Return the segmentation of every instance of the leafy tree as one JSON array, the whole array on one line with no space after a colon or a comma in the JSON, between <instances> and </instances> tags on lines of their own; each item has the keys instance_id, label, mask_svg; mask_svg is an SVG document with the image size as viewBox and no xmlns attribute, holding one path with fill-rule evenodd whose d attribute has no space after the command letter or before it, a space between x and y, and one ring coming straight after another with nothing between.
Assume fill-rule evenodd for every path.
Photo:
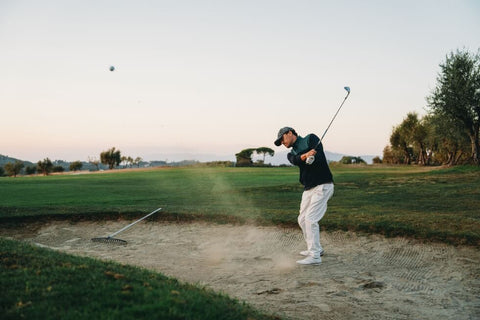
<instances>
[{"instance_id":1,"label":"leafy tree","mask_svg":"<svg viewBox=\"0 0 480 320\"><path fill-rule=\"evenodd\" d=\"M418 118L418 113L412 112L407 114L401 124L393 128L390 138L390 143L392 148L392 152L397 153L400 151L403 153L404 158L402 162L408 164L418 161L419 164L426 165L428 161L427 156L428 144L427 146L428 130L422 120Z\"/></svg>"},{"instance_id":2,"label":"leafy tree","mask_svg":"<svg viewBox=\"0 0 480 320\"><path fill-rule=\"evenodd\" d=\"M427 149L428 151L428 130L423 119L419 119L417 113L408 113L407 117L409 124L409 130L411 130L409 136L410 142L414 152L418 164L424 165L428 165Z\"/></svg>"},{"instance_id":3,"label":"leafy tree","mask_svg":"<svg viewBox=\"0 0 480 320\"><path fill-rule=\"evenodd\" d=\"M97 170L99 170L99 168L100 160L99 160L95 157L88 157L88 162L96 167Z\"/></svg>"},{"instance_id":4,"label":"leafy tree","mask_svg":"<svg viewBox=\"0 0 480 320\"><path fill-rule=\"evenodd\" d=\"M265 157L267 154L272 157L274 156L274 150L270 148L266 147L260 147L256 149L255 152L260 155L263 155L263 163L265 163Z\"/></svg>"},{"instance_id":5,"label":"leafy tree","mask_svg":"<svg viewBox=\"0 0 480 320\"><path fill-rule=\"evenodd\" d=\"M252 166L253 163L251 158L256 149L254 148L249 148L241 151L235 155L237 160L237 166Z\"/></svg>"},{"instance_id":6,"label":"leafy tree","mask_svg":"<svg viewBox=\"0 0 480 320\"><path fill-rule=\"evenodd\" d=\"M27 175L31 175L36 173L37 171L37 167L35 166L28 166L25 168L25 172Z\"/></svg>"},{"instance_id":7,"label":"leafy tree","mask_svg":"<svg viewBox=\"0 0 480 320\"><path fill-rule=\"evenodd\" d=\"M373 158L372 161L374 164L380 164L382 163L382 159L379 157L377 156Z\"/></svg>"},{"instance_id":8,"label":"leafy tree","mask_svg":"<svg viewBox=\"0 0 480 320\"><path fill-rule=\"evenodd\" d=\"M401 150L392 149L392 147L388 145L384 148L383 153L383 158L382 162L386 164L403 164L404 162L404 154Z\"/></svg>"},{"instance_id":9,"label":"leafy tree","mask_svg":"<svg viewBox=\"0 0 480 320\"><path fill-rule=\"evenodd\" d=\"M403 163L407 164L411 163L413 157L412 150L409 144L408 130L401 125L394 127L392 133L390 137L390 142L393 152L400 151L403 153Z\"/></svg>"},{"instance_id":10,"label":"leafy tree","mask_svg":"<svg viewBox=\"0 0 480 320\"><path fill-rule=\"evenodd\" d=\"M42 161L38 161L37 166L37 171L42 173L45 176L52 172L53 168L53 164L49 158L46 158Z\"/></svg>"},{"instance_id":11,"label":"leafy tree","mask_svg":"<svg viewBox=\"0 0 480 320\"><path fill-rule=\"evenodd\" d=\"M469 137L471 145L471 158L473 162L480 165L480 148L479 144L480 124L480 54L472 54L467 51L458 51L447 55L445 63L440 64L441 71L437 78L437 86L427 100L431 112L462 125L463 129Z\"/></svg>"},{"instance_id":12,"label":"leafy tree","mask_svg":"<svg viewBox=\"0 0 480 320\"><path fill-rule=\"evenodd\" d=\"M4 167L1 167L0 165L0 177L4 176L5 172Z\"/></svg>"},{"instance_id":13,"label":"leafy tree","mask_svg":"<svg viewBox=\"0 0 480 320\"><path fill-rule=\"evenodd\" d=\"M56 173L63 172L65 171L65 168L63 166L59 165L54 165L52 171Z\"/></svg>"},{"instance_id":14,"label":"leafy tree","mask_svg":"<svg viewBox=\"0 0 480 320\"><path fill-rule=\"evenodd\" d=\"M110 170L117 166L121 163L121 151L119 150L115 150L115 147L112 147L112 148L108 150L101 153L100 156L100 160L102 164L108 165Z\"/></svg>"},{"instance_id":15,"label":"leafy tree","mask_svg":"<svg viewBox=\"0 0 480 320\"><path fill-rule=\"evenodd\" d=\"M133 164L137 166L138 167L139 167L141 162L142 162L143 159L141 157L137 157L133 160Z\"/></svg>"},{"instance_id":16,"label":"leafy tree","mask_svg":"<svg viewBox=\"0 0 480 320\"><path fill-rule=\"evenodd\" d=\"M20 173L24 166L23 162L17 160L14 162L10 162L6 164L5 165L4 167L7 175L15 177Z\"/></svg>"},{"instance_id":17,"label":"leafy tree","mask_svg":"<svg viewBox=\"0 0 480 320\"><path fill-rule=\"evenodd\" d=\"M366 163L361 157L343 156L340 160L339 162L343 164L366 164Z\"/></svg>"},{"instance_id":18,"label":"leafy tree","mask_svg":"<svg viewBox=\"0 0 480 320\"><path fill-rule=\"evenodd\" d=\"M123 163L124 167L132 167L134 162L133 158L130 156L122 156L121 159L121 163Z\"/></svg>"},{"instance_id":19,"label":"leafy tree","mask_svg":"<svg viewBox=\"0 0 480 320\"><path fill-rule=\"evenodd\" d=\"M80 170L81 170L81 169L83 165L81 161L75 161L71 163L70 162L69 169L71 171L75 171L73 172Z\"/></svg>"},{"instance_id":20,"label":"leafy tree","mask_svg":"<svg viewBox=\"0 0 480 320\"><path fill-rule=\"evenodd\" d=\"M431 114L424 117L425 125L428 131L427 138L427 142L431 149L429 155L429 160L434 164L442 164L451 166L456 165L463 161L467 161L471 150L469 138L462 129L462 125L458 123L458 120L444 117L438 114Z\"/></svg>"}]
</instances>

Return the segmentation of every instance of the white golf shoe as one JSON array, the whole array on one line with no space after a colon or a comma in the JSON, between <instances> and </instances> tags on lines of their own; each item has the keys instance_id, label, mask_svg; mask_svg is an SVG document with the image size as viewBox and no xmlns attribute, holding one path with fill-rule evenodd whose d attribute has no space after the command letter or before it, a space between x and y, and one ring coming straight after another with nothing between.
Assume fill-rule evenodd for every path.
<instances>
[{"instance_id":1,"label":"white golf shoe","mask_svg":"<svg viewBox=\"0 0 480 320\"><path fill-rule=\"evenodd\" d=\"M307 250L303 251L302 250L299 254L303 256L309 256L309 251ZM323 256L324 255L324 251L323 248L320 252L320 256Z\"/></svg>"},{"instance_id":2,"label":"white golf shoe","mask_svg":"<svg viewBox=\"0 0 480 320\"><path fill-rule=\"evenodd\" d=\"M309 256L304 259L296 261L297 264L306 265L316 265L321 264L322 260L321 257L315 258L311 256Z\"/></svg>"}]
</instances>

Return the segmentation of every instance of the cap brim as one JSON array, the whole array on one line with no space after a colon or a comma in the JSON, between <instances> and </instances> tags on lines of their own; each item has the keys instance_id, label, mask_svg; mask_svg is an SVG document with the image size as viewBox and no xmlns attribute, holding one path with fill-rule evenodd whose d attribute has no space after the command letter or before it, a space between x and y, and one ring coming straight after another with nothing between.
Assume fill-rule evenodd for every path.
<instances>
[{"instance_id":1,"label":"cap brim","mask_svg":"<svg viewBox=\"0 0 480 320\"><path fill-rule=\"evenodd\" d=\"M280 146L282 142L282 138L284 137L280 138L276 140L275 140L274 144L277 146Z\"/></svg>"}]
</instances>

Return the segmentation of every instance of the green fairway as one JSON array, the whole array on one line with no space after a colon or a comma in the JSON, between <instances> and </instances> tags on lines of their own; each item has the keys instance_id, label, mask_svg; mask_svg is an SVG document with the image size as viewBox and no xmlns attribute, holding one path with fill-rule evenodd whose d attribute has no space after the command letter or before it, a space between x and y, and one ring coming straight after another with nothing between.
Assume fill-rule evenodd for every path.
<instances>
[{"instance_id":1,"label":"green fairway","mask_svg":"<svg viewBox=\"0 0 480 320\"><path fill-rule=\"evenodd\" d=\"M298 181L298 169L293 167L275 168L207 168L188 167L150 170L118 171L101 174L91 174L25 177L0 179L0 216L3 220L39 216L50 218L57 216L62 218L107 219L122 215L138 217L159 207L163 208L162 212L156 215L155 219L197 219L221 222L245 222L263 224L281 224L295 226L302 189ZM321 222L323 228L372 232L393 236L406 236L454 243L479 244L480 214L480 170L476 167L465 167L437 169L417 167L349 166L332 166L335 182L335 194L330 202L327 214Z\"/></svg>"}]
</instances>

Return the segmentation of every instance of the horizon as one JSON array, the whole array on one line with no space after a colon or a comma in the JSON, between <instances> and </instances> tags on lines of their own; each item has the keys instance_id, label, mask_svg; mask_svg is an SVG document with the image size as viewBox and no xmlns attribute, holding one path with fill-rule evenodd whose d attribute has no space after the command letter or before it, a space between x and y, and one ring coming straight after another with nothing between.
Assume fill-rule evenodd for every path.
<instances>
[{"instance_id":1,"label":"horizon","mask_svg":"<svg viewBox=\"0 0 480 320\"><path fill-rule=\"evenodd\" d=\"M294 3L269 0L213 3L205 4L190 0L170 1L140 1L123 3L43 1L0 2L0 69L0 102L3 120L0 130L0 152L24 159L62 159L68 161L84 160L114 146L127 156L148 158L149 154L234 154L246 148L268 147L278 152L282 149L272 146L280 127L291 126L302 136L312 133L321 136L345 96L344 86L350 86L351 94L324 138L325 149L340 154L382 156L393 127L401 123L409 111L424 116L428 110L426 98L437 85L436 78L447 55L461 48L477 53L480 42L474 30L480 30L480 2L471 0L451 1L406 1L395 3L372 0L362 1L298 1Z\"/></svg>"},{"instance_id":2,"label":"horizon","mask_svg":"<svg viewBox=\"0 0 480 320\"><path fill-rule=\"evenodd\" d=\"M165 161L167 163L176 163L184 161L197 161L201 163L219 161L229 161L236 162L235 155L220 155L201 153L197 154L185 153L179 153L175 154L170 154L160 155L150 154L150 157L146 158L141 157L143 162ZM275 152L274 156L265 155L265 164L277 165L288 164L287 154L290 150L285 149L279 152ZM366 164L371 164L373 158L378 155L372 155L362 154L358 155L350 154L343 154L332 152L325 150L326 157L328 161L339 161L342 156L349 156L360 157L368 163ZM36 160L26 159L0 153L0 156L3 156L23 161L27 161L34 164L44 159L49 158L52 162L59 161L64 161L70 163L76 161L88 163L90 159L82 159L70 160L46 157ZM256 154L251 157L254 162L264 157ZM134 159L136 156L122 154L122 156L132 156ZM96 159L100 159L99 155Z\"/></svg>"}]
</instances>

